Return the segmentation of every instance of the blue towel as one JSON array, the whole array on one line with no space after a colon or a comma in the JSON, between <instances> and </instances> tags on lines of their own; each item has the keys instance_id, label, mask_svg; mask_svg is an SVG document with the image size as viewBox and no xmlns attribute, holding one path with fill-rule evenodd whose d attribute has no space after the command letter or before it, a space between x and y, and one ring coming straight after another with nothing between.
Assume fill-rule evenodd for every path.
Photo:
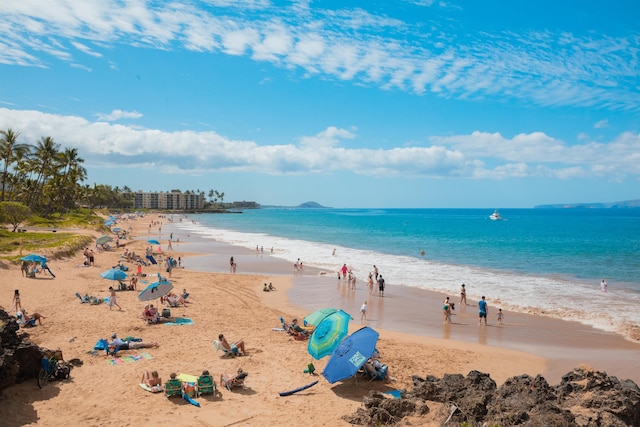
<instances>
[{"instance_id":1,"label":"blue towel","mask_svg":"<svg viewBox=\"0 0 640 427\"><path fill-rule=\"evenodd\" d=\"M388 394L392 396L392 397L397 399L401 398L401 391L399 390L391 390L389 391L385 391L382 393L387 394Z\"/></svg>"},{"instance_id":2,"label":"blue towel","mask_svg":"<svg viewBox=\"0 0 640 427\"><path fill-rule=\"evenodd\" d=\"M194 323L192 319L188 318L177 318L173 321L175 322L167 322L163 324L168 325L174 326L177 325L193 325Z\"/></svg>"}]
</instances>

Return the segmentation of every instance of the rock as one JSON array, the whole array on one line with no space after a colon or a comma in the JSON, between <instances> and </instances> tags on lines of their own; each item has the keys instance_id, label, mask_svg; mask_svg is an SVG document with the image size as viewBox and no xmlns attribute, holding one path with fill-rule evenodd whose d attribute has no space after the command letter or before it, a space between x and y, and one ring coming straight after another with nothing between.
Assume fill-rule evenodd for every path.
<instances>
[{"instance_id":1,"label":"rock","mask_svg":"<svg viewBox=\"0 0 640 427\"><path fill-rule=\"evenodd\" d=\"M40 368L40 361L48 350L39 347L28 341L28 334L19 333L20 328L14 317L9 315L6 311L0 309L0 395L7 388L16 383L22 382L28 379L36 379Z\"/></svg>"},{"instance_id":2,"label":"rock","mask_svg":"<svg viewBox=\"0 0 640 427\"><path fill-rule=\"evenodd\" d=\"M358 409L355 414L342 417L349 423L359 425L383 425L399 423L406 416L421 416L429 413L428 401L446 404L429 416L441 425L446 422L456 425L466 424L470 425L544 427L640 427L640 388L631 380L622 381L605 373L582 368L577 368L563 377L560 384L552 388L542 376L519 375L511 378L498 388L488 374L472 371L466 377L459 374L446 374L441 378L412 376L414 389L402 391L402 399L390 399L378 392L373 391L365 398L363 407Z\"/></svg>"}]
</instances>

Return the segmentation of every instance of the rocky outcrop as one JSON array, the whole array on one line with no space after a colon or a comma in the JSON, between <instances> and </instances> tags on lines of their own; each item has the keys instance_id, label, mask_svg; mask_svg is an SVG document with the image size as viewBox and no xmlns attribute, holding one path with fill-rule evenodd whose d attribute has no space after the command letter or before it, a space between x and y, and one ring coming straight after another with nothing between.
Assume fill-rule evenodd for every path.
<instances>
[{"instance_id":1,"label":"rocky outcrop","mask_svg":"<svg viewBox=\"0 0 640 427\"><path fill-rule=\"evenodd\" d=\"M499 387L487 374L476 371L470 372L467 376L446 374L443 378L413 376L414 389L402 391L400 399L393 399L375 391L370 392L361 408L354 414L343 417L348 422L358 425L383 425L396 423L408 416L421 416L430 412L429 402L445 404L451 411L440 411L441 419L435 420L439 425L461 425L478 426L483 425L507 427L512 426L540 427L544 426L563 427L607 427L640 426L640 388L631 380L620 380L605 373L582 368L577 368L562 377L560 384L552 388L542 376L532 377L528 375L512 377Z\"/></svg>"},{"instance_id":2,"label":"rocky outcrop","mask_svg":"<svg viewBox=\"0 0 640 427\"><path fill-rule=\"evenodd\" d=\"M20 333L20 329L13 316L11 316L3 310L0 310L0 395L3 390L12 385L28 379L35 379L40 369L40 361L48 350L39 347L27 340L28 334Z\"/></svg>"}]
</instances>

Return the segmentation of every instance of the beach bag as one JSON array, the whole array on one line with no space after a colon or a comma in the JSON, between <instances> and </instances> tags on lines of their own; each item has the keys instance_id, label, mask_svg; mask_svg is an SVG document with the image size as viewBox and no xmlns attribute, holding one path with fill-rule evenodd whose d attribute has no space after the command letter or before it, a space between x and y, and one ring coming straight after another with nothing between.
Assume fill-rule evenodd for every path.
<instances>
[{"instance_id":1,"label":"beach bag","mask_svg":"<svg viewBox=\"0 0 640 427\"><path fill-rule=\"evenodd\" d=\"M70 367L66 364L59 362L58 363L56 367L55 375L56 379L65 379L69 378L70 374Z\"/></svg>"},{"instance_id":2,"label":"beach bag","mask_svg":"<svg viewBox=\"0 0 640 427\"><path fill-rule=\"evenodd\" d=\"M171 314L170 309L166 308L165 307L162 311L162 317L167 318L171 317Z\"/></svg>"},{"instance_id":3,"label":"beach bag","mask_svg":"<svg viewBox=\"0 0 640 427\"><path fill-rule=\"evenodd\" d=\"M108 342L104 339L99 339L101 340L98 340L94 347L94 350L106 350L108 346Z\"/></svg>"}]
</instances>

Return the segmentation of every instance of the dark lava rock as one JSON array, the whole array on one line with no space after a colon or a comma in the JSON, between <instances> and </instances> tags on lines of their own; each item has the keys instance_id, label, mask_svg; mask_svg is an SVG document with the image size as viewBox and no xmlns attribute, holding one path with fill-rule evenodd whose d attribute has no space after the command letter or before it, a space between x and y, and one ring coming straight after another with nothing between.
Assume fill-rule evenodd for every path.
<instances>
[{"instance_id":1,"label":"dark lava rock","mask_svg":"<svg viewBox=\"0 0 640 427\"><path fill-rule=\"evenodd\" d=\"M354 414L342 418L353 424L369 426L395 424L408 415L419 416L429 413L428 402L442 403L452 408L452 412L442 411L442 419L437 421L442 425L445 421L451 425L481 426L574 427L640 427L640 388L631 380L621 381L604 373L577 368L564 376L558 386L553 387L541 376L522 375L510 378L499 389L488 374L472 371L466 377L459 374L446 374L441 378L412 376L414 389L403 391L400 399L391 399L381 393L373 391L365 398L363 407Z\"/></svg>"}]
</instances>

